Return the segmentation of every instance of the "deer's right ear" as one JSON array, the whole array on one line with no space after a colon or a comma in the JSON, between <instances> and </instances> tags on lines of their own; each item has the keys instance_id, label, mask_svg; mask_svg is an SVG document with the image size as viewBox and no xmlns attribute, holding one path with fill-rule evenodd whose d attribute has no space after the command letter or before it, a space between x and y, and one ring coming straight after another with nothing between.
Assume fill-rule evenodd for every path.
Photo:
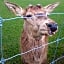
<instances>
[{"instance_id":1,"label":"deer's right ear","mask_svg":"<svg viewBox=\"0 0 64 64\"><path fill-rule=\"evenodd\" d=\"M19 6L15 4L9 2L5 2L5 4L15 15L19 16L23 15L25 11Z\"/></svg>"}]
</instances>

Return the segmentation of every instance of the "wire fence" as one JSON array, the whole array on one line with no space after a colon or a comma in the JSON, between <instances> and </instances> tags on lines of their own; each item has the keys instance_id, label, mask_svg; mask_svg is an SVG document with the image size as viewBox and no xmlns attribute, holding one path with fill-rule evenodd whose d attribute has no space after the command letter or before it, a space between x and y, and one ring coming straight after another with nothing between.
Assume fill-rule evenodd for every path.
<instances>
[{"instance_id":1,"label":"wire fence","mask_svg":"<svg viewBox=\"0 0 64 64\"><path fill-rule=\"evenodd\" d=\"M40 46L38 47L36 47L30 50L23 53L17 54L13 56L6 59L3 57L3 53L4 53L3 49L2 45L3 47L2 40L2 23L5 21L14 20L20 18L27 18L29 17L24 17L23 16L19 17L12 18L6 19L2 19L4 18L0 17L0 42L1 54L1 58L0 62L1 64L5 64L5 62L14 58L18 56L20 56L26 54L30 52L41 48L45 46L50 45L54 43L56 43L56 48L54 53L54 57L51 63L49 64L56 64L54 63L63 58L64 58L64 56L60 57L56 59L55 58L58 46L61 40L64 40L64 37L60 38L59 39L60 33L60 31L58 37L55 41L53 41L48 43ZM58 14L64 14L64 13L51 13L51 15ZM44 15L40 15L38 16L42 16ZM31 17L30 16L30 18L31 18Z\"/></svg>"}]
</instances>

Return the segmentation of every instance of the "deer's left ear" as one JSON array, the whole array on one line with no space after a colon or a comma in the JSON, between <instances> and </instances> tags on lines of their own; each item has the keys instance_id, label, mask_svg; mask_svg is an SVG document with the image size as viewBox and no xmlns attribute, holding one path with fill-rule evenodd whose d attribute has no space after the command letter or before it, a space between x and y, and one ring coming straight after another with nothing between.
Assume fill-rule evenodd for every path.
<instances>
[{"instance_id":1,"label":"deer's left ear","mask_svg":"<svg viewBox=\"0 0 64 64\"><path fill-rule=\"evenodd\" d=\"M55 8L59 5L59 2L55 2L57 3L50 4L44 7L45 10L48 14L51 13L54 9Z\"/></svg>"}]
</instances>

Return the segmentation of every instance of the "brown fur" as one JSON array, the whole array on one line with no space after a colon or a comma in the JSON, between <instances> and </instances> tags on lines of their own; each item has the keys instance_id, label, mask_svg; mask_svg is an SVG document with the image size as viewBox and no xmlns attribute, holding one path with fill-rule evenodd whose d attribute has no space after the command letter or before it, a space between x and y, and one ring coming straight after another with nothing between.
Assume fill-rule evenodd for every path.
<instances>
[{"instance_id":1,"label":"brown fur","mask_svg":"<svg viewBox=\"0 0 64 64\"><path fill-rule=\"evenodd\" d=\"M31 64L39 64L43 63L41 64L46 64L47 58L47 52L46 54L48 47L49 46L45 46L40 49L32 51L22 56L24 63L25 64L25 63L29 64L33 63ZM21 39L21 45L22 49L21 47L22 50L20 51L24 52L28 51L36 47L38 47L42 45L47 44L47 40L48 42L47 38L48 39L47 37L49 36L44 35L42 36L43 40L39 39L39 40L33 38L29 38L26 32L24 31L23 31ZM30 61L29 62L29 60L30 60Z\"/></svg>"}]
</instances>

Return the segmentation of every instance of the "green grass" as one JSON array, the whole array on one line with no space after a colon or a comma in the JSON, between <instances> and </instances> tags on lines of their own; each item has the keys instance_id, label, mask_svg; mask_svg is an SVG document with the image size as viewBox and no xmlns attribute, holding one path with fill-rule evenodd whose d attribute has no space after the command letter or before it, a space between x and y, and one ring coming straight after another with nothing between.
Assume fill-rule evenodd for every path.
<instances>
[{"instance_id":1,"label":"green grass","mask_svg":"<svg viewBox=\"0 0 64 64\"><path fill-rule=\"evenodd\" d=\"M23 27L23 20L21 19L15 19L17 20L12 20L7 22L7 21L3 23L3 44L4 58L7 58L19 53L20 53L20 38ZM42 4L43 6L48 4L51 3L59 1L60 3L60 5L53 11L56 12L64 12L64 0L10 0L10 1L15 3L23 7L24 9L27 5L28 7L28 4L35 4L33 5L38 4ZM56 32L56 35L52 37L50 37L49 42L54 41L58 36L60 31L60 37L63 37L64 35L64 27L61 28L61 26L64 26L62 25L64 21L64 15L51 15L50 18L54 19L58 24L59 26L59 30L57 34ZM15 17L13 13L12 15L12 11L11 13L4 4L3 0L0 0L0 16L4 18L8 18ZM56 43L55 44L49 45L48 58L48 62L51 62L53 58L55 49ZM60 41L57 52L56 58L60 57L60 56L64 55L64 40ZM6 64L21 64L21 57L19 57L21 56L17 57L6 62ZM56 62L56 64L64 64L64 59L59 60L61 61ZM0 56L1 58L1 54Z\"/></svg>"}]
</instances>

